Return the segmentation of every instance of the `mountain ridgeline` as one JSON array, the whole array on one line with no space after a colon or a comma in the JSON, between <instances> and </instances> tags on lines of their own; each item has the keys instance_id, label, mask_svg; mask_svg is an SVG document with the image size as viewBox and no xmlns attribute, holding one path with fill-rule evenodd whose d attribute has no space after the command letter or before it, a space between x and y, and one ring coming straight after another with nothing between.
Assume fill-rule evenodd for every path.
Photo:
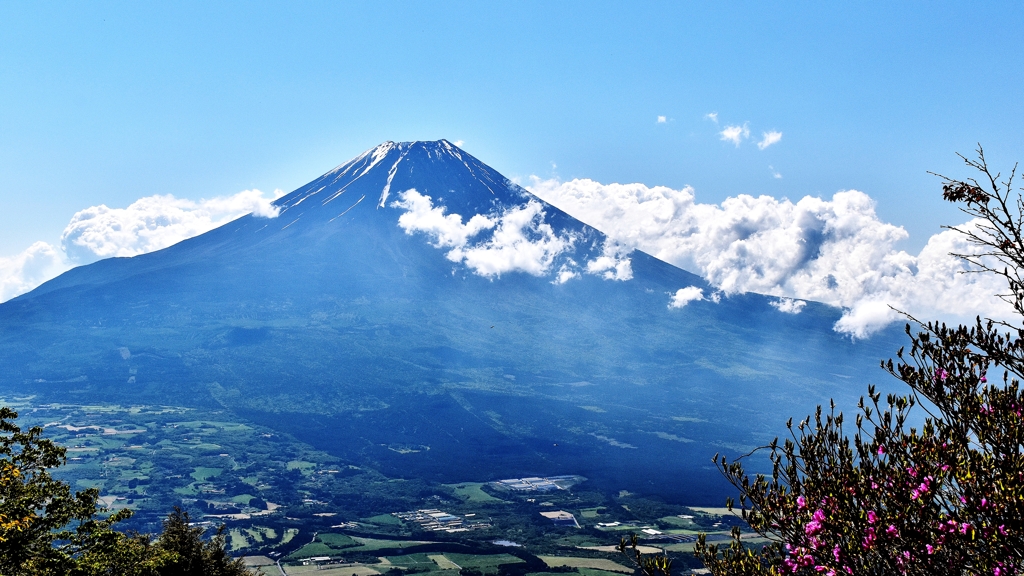
<instances>
[{"instance_id":1,"label":"mountain ridgeline","mask_svg":"<svg viewBox=\"0 0 1024 576\"><path fill-rule=\"evenodd\" d=\"M607 245L603 234L535 197L451 143L441 142L384 143L276 201L277 217L248 216L160 251L81 266L0 307L0 392L35 396L41 402L86 403L108 401L222 408L229 414L278 429L356 464L374 466L388 474L457 483L529 475L580 474L605 487L660 494L693 503L720 503L724 485L709 461L715 452L737 455L780 435L789 416L801 417L831 396L848 407L870 382L884 381L877 362L892 355L900 340L892 332L854 343L830 330L841 311L810 302L797 314L780 312L769 297L752 294L718 298L701 278L640 252ZM692 286L704 296L671 308L675 292Z\"/></svg>"}]
</instances>

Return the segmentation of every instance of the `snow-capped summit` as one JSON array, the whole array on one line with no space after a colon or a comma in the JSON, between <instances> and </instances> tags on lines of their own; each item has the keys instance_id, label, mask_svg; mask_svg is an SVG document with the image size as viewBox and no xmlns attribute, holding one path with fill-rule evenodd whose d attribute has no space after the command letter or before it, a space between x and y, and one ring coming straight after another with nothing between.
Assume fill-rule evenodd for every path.
<instances>
[{"instance_id":1,"label":"snow-capped summit","mask_svg":"<svg viewBox=\"0 0 1024 576\"><path fill-rule=\"evenodd\" d=\"M330 210L335 210L337 205L352 206L365 200L371 206L383 208L394 199L394 192L415 187L422 192L443 195L451 208L457 211L469 210L479 212L488 210L493 199L526 192L489 167L448 141L443 139L438 141L422 141L397 143L389 141L370 149L275 202L284 212L305 213L301 205L308 202L314 206L327 206L334 203ZM357 183L358 197L348 191Z\"/></svg>"}]
</instances>

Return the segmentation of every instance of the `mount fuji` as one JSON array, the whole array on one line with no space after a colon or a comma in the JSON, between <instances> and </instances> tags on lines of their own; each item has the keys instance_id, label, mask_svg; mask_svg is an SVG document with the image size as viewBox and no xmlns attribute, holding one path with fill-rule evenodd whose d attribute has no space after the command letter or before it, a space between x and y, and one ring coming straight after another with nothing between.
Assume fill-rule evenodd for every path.
<instances>
[{"instance_id":1,"label":"mount fuji","mask_svg":"<svg viewBox=\"0 0 1024 576\"><path fill-rule=\"evenodd\" d=\"M454 482L535 475L580 474L601 485L718 504L723 484L709 461L714 452L739 455L783 432L787 417L801 417L830 396L849 407L871 381L884 380L877 364L900 345L893 331L854 342L831 331L841 310L810 302L795 314L780 311L774 298L755 294L722 296L699 277L638 251L630 252L607 241L603 234L534 196L448 141L435 142L383 143L274 202L277 217L250 215L162 250L130 258L112 258L77 268L0 307L0 392L35 395L41 401L147 403L215 407L287 433L338 456L377 467L388 474Z\"/></svg>"}]
</instances>

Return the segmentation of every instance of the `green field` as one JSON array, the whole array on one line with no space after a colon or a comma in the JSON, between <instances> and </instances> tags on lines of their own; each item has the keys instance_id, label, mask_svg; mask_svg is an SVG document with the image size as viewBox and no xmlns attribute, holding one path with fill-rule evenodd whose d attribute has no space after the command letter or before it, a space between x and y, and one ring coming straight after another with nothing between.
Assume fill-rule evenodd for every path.
<instances>
[{"instance_id":1,"label":"green field","mask_svg":"<svg viewBox=\"0 0 1024 576\"><path fill-rule=\"evenodd\" d=\"M190 475L198 482L204 482L219 475L223 472L223 468L197 467Z\"/></svg>"},{"instance_id":2,"label":"green field","mask_svg":"<svg viewBox=\"0 0 1024 576\"><path fill-rule=\"evenodd\" d=\"M523 563L523 560L509 554L481 555L475 555L452 553L445 553L446 557L463 568L474 568L486 572L496 570L498 565L505 564Z\"/></svg>"},{"instance_id":3,"label":"green field","mask_svg":"<svg viewBox=\"0 0 1024 576\"><path fill-rule=\"evenodd\" d=\"M333 533L319 533L317 538L329 546L336 549L341 549L360 545L361 544L345 534Z\"/></svg>"},{"instance_id":4,"label":"green field","mask_svg":"<svg viewBox=\"0 0 1024 576\"><path fill-rule=\"evenodd\" d=\"M382 514L362 519L366 522L377 525L384 525L399 526L403 524L402 520L390 514Z\"/></svg>"},{"instance_id":5,"label":"green field","mask_svg":"<svg viewBox=\"0 0 1024 576\"><path fill-rule=\"evenodd\" d=\"M434 543L430 541L419 541L377 539L353 536L352 538L359 544L351 549L362 552L368 552L385 549L401 549Z\"/></svg>"},{"instance_id":6,"label":"green field","mask_svg":"<svg viewBox=\"0 0 1024 576\"><path fill-rule=\"evenodd\" d=\"M484 492L481 487L485 484L481 483L468 482L457 484L447 484L446 486L452 489L458 497L469 503L481 503L492 502L497 503L505 501Z\"/></svg>"},{"instance_id":7,"label":"green field","mask_svg":"<svg viewBox=\"0 0 1024 576\"><path fill-rule=\"evenodd\" d=\"M336 556L347 549L354 548L362 548L361 543L344 534L334 533L318 533L315 541L306 544L288 556L288 560L293 560L318 556Z\"/></svg>"},{"instance_id":8,"label":"green field","mask_svg":"<svg viewBox=\"0 0 1024 576\"><path fill-rule=\"evenodd\" d=\"M424 568L432 571L437 569L437 565L426 553L418 553L399 556L392 556L386 557L390 564L397 566L408 568Z\"/></svg>"}]
</instances>

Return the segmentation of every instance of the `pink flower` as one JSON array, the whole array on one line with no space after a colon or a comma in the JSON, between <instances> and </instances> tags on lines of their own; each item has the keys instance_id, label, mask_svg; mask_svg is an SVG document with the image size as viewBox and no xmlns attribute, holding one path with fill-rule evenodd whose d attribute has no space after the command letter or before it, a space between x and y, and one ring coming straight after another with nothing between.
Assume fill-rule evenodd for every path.
<instances>
[{"instance_id":1,"label":"pink flower","mask_svg":"<svg viewBox=\"0 0 1024 576\"><path fill-rule=\"evenodd\" d=\"M876 539L875 530L873 527L869 527L865 532L865 536L862 542L862 548L867 549L872 548L874 544Z\"/></svg>"},{"instance_id":2,"label":"pink flower","mask_svg":"<svg viewBox=\"0 0 1024 576\"><path fill-rule=\"evenodd\" d=\"M879 445L879 446L877 451L878 455L884 455L886 454L886 450L884 445Z\"/></svg>"},{"instance_id":3,"label":"pink flower","mask_svg":"<svg viewBox=\"0 0 1024 576\"><path fill-rule=\"evenodd\" d=\"M867 519L869 524L873 524L875 523L877 519L877 515L876 514L873 510L869 510L867 513Z\"/></svg>"},{"instance_id":4,"label":"pink flower","mask_svg":"<svg viewBox=\"0 0 1024 576\"><path fill-rule=\"evenodd\" d=\"M803 496L799 496L797 499L797 504L799 509L802 509L806 507L806 498Z\"/></svg>"},{"instance_id":5,"label":"pink flower","mask_svg":"<svg viewBox=\"0 0 1024 576\"><path fill-rule=\"evenodd\" d=\"M813 520L806 524L805 528L805 532L808 536L812 536L816 534L821 531L822 527L821 523L817 521Z\"/></svg>"},{"instance_id":6,"label":"pink flower","mask_svg":"<svg viewBox=\"0 0 1024 576\"><path fill-rule=\"evenodd\" d=\"M893 525L889 525L887 529L886 530L887 535L894 537L899 537L899 532L897 528Z\"/></svg>"},{"instance_id":7,"label":"pink flower","mask_svg":"<svg viewBox=\"0 0 1024 576\"><path fill-rule=\"evenodd\" d=\"M931 544L927 544L926 547L927 552L929 555L933 554L934 550L934 548Z\"/></svg>"},{"instance_id":8,"label":"pink flower","mask_svg":"<svg viewBox=\"0 0 1024 576\"><path fill-rule=\"evenodd\" d=\"M840 548L837 544L833 549L833 557L835 558L836 562L840 562L841 558L841 552Z\"/></svg>"}]
</instances>

